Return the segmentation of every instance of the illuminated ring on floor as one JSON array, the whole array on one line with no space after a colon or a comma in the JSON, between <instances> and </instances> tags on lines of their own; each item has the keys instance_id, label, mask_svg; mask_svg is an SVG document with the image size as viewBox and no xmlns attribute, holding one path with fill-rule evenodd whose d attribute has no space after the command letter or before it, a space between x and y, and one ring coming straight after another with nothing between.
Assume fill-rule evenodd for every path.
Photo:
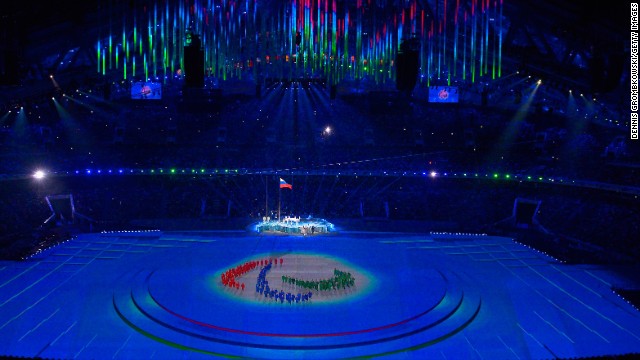
<instances>
[{"instance_id":1,"label":"illuminated ring on floor","mask_svg":"<svg viewBox=\"0 0 640 360\"><path fill-rule=\"evenodd\" d=\"M272 351L284 351L283 355L295 350L330 351L340 349L358 349L373 356L417 349L442 341L460 331L474 320L480 309L481 302L478 296L470 296L460 289L452 274L441 274L447 281L447 290L437 302L427 309L409 318L380 326L350 331L339 331L327 333L303 334L271 333L237 329L192 318L180 314L164 304L151 293L150 280L156 272L143 272L132 278L134 287L129 290L121 289L114 294L113 304L119 316L131 327L145 336L172 346L187 350L217 354L237 354L241 348L268 349ZM225 351L219 351L220 346L231 347ZM303 346L296 339L306 339ZM126 304L132 304L135 311L125 311L133 307ZM456 324L441 325L452 322ZM188 347L184 344L195 344ZM448 307L443 302L450 303Z\"/></svg>"}]
</instances>

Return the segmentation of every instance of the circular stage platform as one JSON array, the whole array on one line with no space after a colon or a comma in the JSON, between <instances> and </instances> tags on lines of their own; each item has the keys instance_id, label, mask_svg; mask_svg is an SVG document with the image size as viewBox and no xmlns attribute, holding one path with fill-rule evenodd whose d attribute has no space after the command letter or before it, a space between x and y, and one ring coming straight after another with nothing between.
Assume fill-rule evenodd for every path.
<instances>
[{"instance_id":1,"label":"circular stage platform","mask_svg":"<svg viewBox=\"0 0 640 360\"><path fill-rule=\"evenodd\" d=\"M327 234L336 230L333 224L324 219L315 218L286 217L280 220L275 220L266 218L261 222L255 225L255 230L260 233L297 235L314 235Z\"/></svg>"},{"instance_id":2,"label":"circular stage platform","mask_svg":"<svg viewBox=\"0 0 640 360\"><path fill-rule=\"evenodd\" d=\"M342 258L318 252L292 253L264 253L251 256L226 266L211 266L210 256L202 253L189 253L188 264L183 261L174 261L157 268L147 268L123 280L114 294L113 305L122 320L137 331L165 344L205 354L259 358L297 358L297 351L305 351L305 358L331 358L386 355L415 349L439 342L459 332L472 322L480 310L481 298L453 273L445 269L430 268L414 273L396 274L381 272L378 266L368 268L357 266ZM384 314L372 314L372 308L384 308ZM349 280L340 285L339 277ZM211 269L201 272L194 269ZM229 277L235 284L230 286Z\"/></svg>"}]
</instances>

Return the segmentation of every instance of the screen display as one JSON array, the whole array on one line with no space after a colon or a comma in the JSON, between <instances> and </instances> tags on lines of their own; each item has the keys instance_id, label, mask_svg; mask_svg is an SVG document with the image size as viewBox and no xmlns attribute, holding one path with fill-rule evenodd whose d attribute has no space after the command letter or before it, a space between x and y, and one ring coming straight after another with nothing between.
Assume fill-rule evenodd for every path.
<instances>
[{"instance_id":1,"label":"screen display","mask_svg":"<svg viewBox=\"0 0 640 360\"><path fill-rule=\"evenodd\" d=\"M458 92L458 88L449 86L430 86L428 94L428 101L431 103L458 103L459 99Z\"/></svg>"},{"instance_id":2,"label":"screen display","mask_svg":"<svg viewBox=\"0 0 640 360\"><path fill-rule=\"evenodd\" d=\"M157 100L162 99L162 84L157 82L134 82L131 87L131 99L140 100Z\"/></svg>"}]
</instances>

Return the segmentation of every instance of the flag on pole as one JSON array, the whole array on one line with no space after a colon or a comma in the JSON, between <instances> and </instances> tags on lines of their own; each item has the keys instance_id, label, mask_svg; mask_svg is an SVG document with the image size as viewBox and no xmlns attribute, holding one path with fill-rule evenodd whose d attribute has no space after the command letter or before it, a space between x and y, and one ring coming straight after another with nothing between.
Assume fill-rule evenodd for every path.
<instances>
[{"instance_id":1,"label":"flag on pole","mask_svg":"<svg viewBox=\"0 0 640 360\"><path fill-rule=\"evenodd\" d=\"M292 189L292 185L287 183L284 179L280 178L280 181L279 185L280 189L285 188Z\"/></svg>"}]
</instances>

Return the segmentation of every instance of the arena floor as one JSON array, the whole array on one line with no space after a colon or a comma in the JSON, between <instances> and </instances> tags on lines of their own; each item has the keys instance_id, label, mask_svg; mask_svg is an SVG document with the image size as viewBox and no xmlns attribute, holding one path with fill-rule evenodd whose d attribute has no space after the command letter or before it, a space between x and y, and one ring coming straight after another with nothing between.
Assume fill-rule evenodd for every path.
<instances>
[{"instance_id":1,"label":"arena floor","mask_svg":"<svg viewBox=\"0 0 640 360\"><path fill-rule=\"evenodd\" d=\"M0 355L65 359L198 359L218 356L260 359L326 359L383 357L405 359L545 359L580 357L640 352L640 312L611 290L631 281L597 266L569 266L507 238L466 234L422 234L339 232L314 236L266 235L244 231L212 232L149 232L85 234L22 262L0 262ZM320 290L304 288L282 280L294 278L317 284L338 274L354 279L352 285ZM232 270L236 286L223 286L222 275ZM255 292L261 276L270 285L270 291Z\"/></svg>"}]
</instances>

